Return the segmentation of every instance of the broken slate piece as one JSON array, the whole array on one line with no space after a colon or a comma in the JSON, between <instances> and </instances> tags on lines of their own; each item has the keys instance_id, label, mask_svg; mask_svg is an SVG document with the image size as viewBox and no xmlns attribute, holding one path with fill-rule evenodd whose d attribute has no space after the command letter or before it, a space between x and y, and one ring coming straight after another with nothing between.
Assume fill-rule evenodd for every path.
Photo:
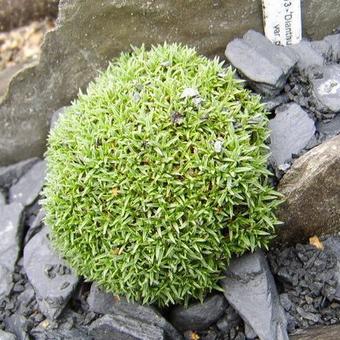
<instances>
[{"instance_id":1,"label":"broken slate piece","mask_svg":"<svg viewBox=\"0 0 340 340\"><path fill-rule=\"evenodd\" d=\"M301 151L308 143L314 135L315 131L315 127L314 122L300 106L294 103L283 105L276 109L276 115L274 119L271 119L269 125L271 132L270 138L271 142L270 146L271 152L271 160L276 167L282 166L286 163L291 161L293 154L299 154Z\"/></svg>"},{"instance_id":2,"label":"broken slate piece","mask_svg":"<svg viewBox=\"0 0 340 340\"><path fill-rule=\"evenodd\" d=\"M221 284L224 289L224 294L228 301L235 309L246 323L250 326L261 340L288 340L287 329L287 320L283 309L279 302L279 298L274 280L269 268L267 261L262 251L257 251L254 253L246 254L239 258L232 260L225 274L226 278L221 281Z\"/></svg>"},{"instance_id":3,"label":"broken slate piece","mask_svg":"<svg viewBox=\"0 0 340 340\"><path fill-rule=\"evenodd\" d=\"M90 332L96 339L107 340L113 339L118 340L163 340L167 339L164 333L164 330L153 325L132 319L127 316L117 315L105 315L92 323L90 328Z\"/></svg>"},{"instance_id":4,"label":"broken slate piece","mask_svg":"<svg viewBox=\"0 0 340 340\"><path fill-rule=\"evenodd\" d=\"M314 72L309 72L308 79L312 86L312 95L314 98L316 109L321 112L326 113L332 113L334 114L340 112L340 65L328 65L314 69Z\"/></svg>"},{"instance_id":5,"label":"broken slate piece","mask_svg":"<svg viewBox=\"0 0 340 340\"><path fill-rule=\"evenodd\" d=\"M50 131L56 126L57 122L62 114L64 113L67 108L66 106L61 108L60 109L53 113L51 120L50 127Z\"/></svg>"},{"instance_id":6,"label":"broken slate piece","mask_svg":"<svg viewBox=\"0 0 340 340\"><path fill-rule=\"evenodd\" d=\"M28 320L23 316L16 313L6 318L4 324L5 322L6 329L15 334L17 340L29 340L30 338L28 334L27 335L28 329Z\"/></svg>"},{"instance_id":7,"label":"broken slate piece","mask_svg":"<svg viewBox=\"0 0 340 340\"><path fill-rule=\"evenodd\" d=\"M45 171L46 165L44 161L39 161L30 168L26 174L22 176L16 184L10 188L9 195L9 202L19 202L26 206L33 204L37 199L42 188L45 176Z\"/></svg>"},{"instance_id":8,"label":"broken slate piece","mask_svg":"<svg viewBox=\"0 0 340 340\"><path fill-rule=\"evenodd\" d=\"M182 331L193 330L197 331L206 329L207 328L221 317L228 306L228 304L224 296L220 294L217 294L207 298L203 303L196 303L191 305L186 308L183 306L177 306L172 309L170 313L170 321L178 330Z\"/></svg>"},{"instance_id":9,"label":"broken slate piece","mask_svg":"<svg viewBox=\"0 0 340 340\"><path fill-rule=\"evenodd\" d=\"M327 138L330 138L340 134L340 114L339 114L329 121L320 121L317 125L317 130L323 135Z\"/></svg>"},{"instance_id":10,"label":"broken slate piece","mask_svg":"<svg viewBox=\"0 0 340 340\"><path fill-rule=\"evenodd\" d=\"M8 188L12 185L16 183L20 177L26 173L35 163L39 161L39 158L32 158L17 163L9 166L1 167L0 168L0 187Z\"/></svg>"},{"instance_id":11,"label":"broken slate piece","mask_svg":"<svg viewBox=\"0 0 340 340\"><path fill-rule=\"evenodd\" d=\"M285 48L289 49L294 52L296 56L298 60L298 61L296 66L300 73L300 74L304 74L304 71L308 68L315 65L320 66L322 66L325 62L325 61L321 54L312 47L311 42L307 41L301 41L300 43L286 47Z\"/></svg>"},{"instance_id":12,"label":"broken slate piece","mask_svg":"<svg viewBox=\"0 0 340 340\"><path fill-rule=\"evenodd\" d=\"M141 305L137 303L127 302L125 298L116 296L110 293L105 292L94 283L91 285L91 289L87 301L89 305L89 310L93 312L103 314L126 315L132 318L146 322L164 330L168 338L173 340L182 339L182 337L174 327L152 306Z\"/></svg>"},{"instance_id":13,"label":"broken slate piece","mask_svg":"<svg viewBox=\"0 0 340 340\"><path fill-rule=\"evenodd\" d=\"M23 234L23 222L22 217L24 208L21 203L13 203L8 205L0 206L0 264L7 268L10 272L14 272L15 265L18 258L19 253L20 253Z\"/></svg>"},{"instance_id":14,"label":"broken slate piece","mask_svg":"<svg viewBox=\"0 0 340 340\"><path fill-rule=\"evenodd\" d=\"M1 264L0 265L0 301L4 298L8 296L12 288L13 284L12 277L12 273L5 267ZM0 340L1 338L1 333L0 335Z\"/></svg>"},{"instance_id":15,"label":"broken slate piece","mask_svg":"<svg viewBox=\"0 0 340 340\"><path fill-rule=\"evenodd\" d=\"M68 267L64 261L58 256L52 248L48 236L48 229L44 228L32 238L24 248L24 268L29 280L35 291L40 310L45 316L53 320L59 316L63 310L75 289L79 279Z\"/></svg>"},{"instance_id":16,"label":"broken slate piece","mask_svg":"<svg viewBox=\"0 0 340 340\"><path fill-rule=\"evenodd\" d=\"M228 44L225 53L226 57L235 68L244 76L248 79L251 86L256 90L265 95L272 96L276 95L282 90L289 75L293 69L297 61L295 54L291 51L282 47L273 44L261 34L251 30L246 33L242 39L235 39Z\"/></svg>"},{"instance_id":17,"label":"broken slate piece","mask_svg":"<svg viewBox=\"0 0 340 340\"><path fill-rule=\"evenodd\" d=\"M6 332L2 330L0 330L0 339L3 340L16 340L16 336L14 334Z\"/></svg>"},{"instance_id":18,"label":"broken slate piece","mask_svg":"<svg viewBox=\"0 0 340 340\"><path fill-rule=\"evenodd\" d=\"M3 205L7 204L6 203L5 197L3 193L0 191L0 206Z\"/></svg>"},{"instance_id":19,"label":"broken slate piece","mask_svg":"<svg viewBox=\"0 0 340 340\"><path fill-rule=\"evenodd\" d=\"M311 43L311 47L324 58L325 61L327 62L331 61L332 57L332 47L330 43L328 41L324 40L320 40L318 41L312 41Z\"/></svg>"}]
</instances>

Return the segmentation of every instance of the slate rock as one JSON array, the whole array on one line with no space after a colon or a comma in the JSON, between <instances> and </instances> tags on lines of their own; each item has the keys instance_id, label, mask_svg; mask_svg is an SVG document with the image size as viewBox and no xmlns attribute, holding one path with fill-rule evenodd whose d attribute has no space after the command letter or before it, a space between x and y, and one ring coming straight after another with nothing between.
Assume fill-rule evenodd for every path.
<instances>
[{"instance_id":1,"label":"slate rock","mask_svg":"<svg viewBox=\"0 0 340 340\"><path fill-rule=\"evenodd\" d=\"M283 177L279 183L278 190L285 196L285 201L279 208L277 213L279 220L284 222L284 225L278 229L279 233L278 242L301 243L305 241L311 236L333 234L340 231L340 211L339 207L340 197L340 178L339 174L340 164L340 136L336 136L309 151L295 161L290 169Z\"/></svg>"},{"instance_id":2,"label":"slate rock","mask_svg":"<svg viewBox=\"0 0 340 340\"><path fill-rule=\"evenodd\" d=\"M340 114L338 114L332 119L328 121L321 121L317 123L317 131L323 136L328 139L337 135L340 134Z\"/></svg>"},{"instance_id":3,"label":"slate rock","mask_svg":"<svg viewBox=\"0 0 340 340\"><path fill-rule=\"evenodd\" d=\"M3 167L0 167L0 187L8 188L12 185L16 183L20 177L24 175L35 163L39 161L39 158L29 158L31 159L24 160L15 164Z\"/></svg>"},{"instance_id":4,"label":"slate rock","mask_svg":"<svg viewBox=\"0 0 340 340\"><path fill-rule=\"evenodd\" d=\"M5 194L4 196L3 192L0 191L0 206L7 204L6 203Z\"/></svg>"},{"instance_id":5,"label":"slate rock","mask_svg":"<svg viewBox=\"0 0 340 340\"><path fill-rule=\"evenodd\" d=\"M94 282L91 287L87 301L89 305L89 310L99 314L103 314L126 315L130 317L156 326L156 327L164 330L169 339L182 339L182 336L178 332L154 307L150 306L141 305L137 303L128 302L124 297L117 297L100 289Z\"/></svg>"},{"instance_id":6,"label":"slate rock","mask_svg":"<svg viewBox=\"0 0 340 340\"><path fill-rule=\"evenodd\" d=\"M61 108L60 109L53 113L51 120L50 127L50 131L56 126L57 122L62 114L64 113L67 108L66 106Z\"/></svg>"},{"instance_id":7,"label":"slate rock","mask_svg":"<svg viewBox=\"0 0 340 340\"><path fill-rule=\"evenodd\" d=\"M98 319L91 324L90 329L90 333L94 336L96 340L109 340L113 339L118 340L163 340L167 339L165 335L164 330L160 328L150 324L124 316L120 315L105 315Z\"/></svg>"},{"instance_id":8,"label":"slate rock","mask_svg":"<svg viewBox=\"0 0 340 340\"><path fill-rule=\"evenodd\" d=\"M302 108L295 103L291 103L280 106L276 110L276 114L275 118L271 119L269 125L271 132L270 137L271 161L275 167L279 167L292 160L293 155L301 152L308 144L314 135L315 131L315 126L314 122Z\"/></svg>"},{"instance_id":9,"label":"slate rock","mask_svg":"<svg viewBox=\"0 0 340 340\"><path fill-rule=\"evenodd\" d=\"M317 110L323 113L332 113L334 114L340 112L340 65L334 64L315 68L309 73L308 78L311 84L312 88L311 95L312 93L313 103Z\"/></svg>"},{"instance_id":10,"label":"slate rock","mask_svg":"<svg viewBox=\"0 0 340 340\"><path fill-rule=\"evenodd\" d=\"M310 41L306 41L304 40L297 44L295 44L284 48L290 49L296 56L298 61L297 62L296 67L301 74L304 74L305 70L312 66L321 66L325 63L325 59L323 58L322 54L317 51L312 45Z\"/></svg>"},{"instance_id":11,"label":"slate rock","mask_svg":"<svg viewBox=\"0 0 340 340\"><path fill-rule=\"evenodd\" d=\"M28 241L35 235L45 226L43 220L45 216L45 213L43 209L41 207L40 209L34 220L32 224L29 228L26 234L24 243L27 244Z\"/></svg>"},{"instance_id":12,"label":"slate rock","mask_svg":"<svg viewBox=\"0 0 340 340\"><path fill-rule=\"evenodd\" d=\"M229 305L226 310L224 314L216 323L216 327L221 331L225 333L229 333L232 329L238 327L242 322L242 320L233 307Z\"/></svg>"},{"instance_id":13,"label":"slate rock","mask_svg":"<svg viewBox=\"0 0 340 340\"><path fill-rule=\"evenodd\" d=\"M56 253L52 248L48 236L48 229L44 228L32 238L24 248L24 268L29 280L35 291L40 310L45 316L52 320L57 318L62 312L72 295L78 283L79 279L66 264Z\"/></svg>"},{"instance_id":14,"label":"slate rock","mask_svg":"<svg viewBox=\"0 0 340 340\"><path fill-rule=\"evenodd\" d=\"M28 330L29 324L28 320L23 316L16 313L6 318L4 323L7 330L9 330L11 333L15 334L17 340L29 340Z\"/></svg>"},{"instance_id":15,"label":"slate rock","mask_svg":"<svg viewBox=\"0 0 340 340\"><path fill-rule=\"evenodd\" d=\"M288 103L289 99L287 95L285 93L284 95L280 95L273 98L264 100L263 103L265 106L266 110L271 111L273 110L282 104L284 104Z\"/></svg>"},{"instance_id":16,"label":"slate rock","mask_svg":"<svg viewBox=\"0 0 340 340\"><path fill-rule=\"evenodd\" d=\"M15 335L12 333L6 332L0 329L0 339L3 340L17 340Z\"/></svg>"},{"instance_id":17,"label":"slate rock","mask_svg":"<svg viewBox=\"0 0 340 340\"><path fill-rule=\"evenodd\" d=\"M203 303L196 303L191 305L186 308L183 306L177 306L172 309L170 313L170 321L177 329L181 331L192 330L198 331L203 330L207 328L219 319L224 313L228 305L228 304L225 298L222 294L217 294L207 298Z\"/></svg>"},{"instance_id":18,"label":"slate rock","mask_svg":"<svg viewBox=\"0 0 340 340\"><path fill-rule=\"evenodd\" d=\"M4 298L8 296L11 290L13 285L12 276L12 272L9 271L6 267L1 264L0 265L0 301ZM1 336L0 338L1 340Z\"/></svg>"},{"instance_id":19,"label":"slate rock","mask_svg":"<svg viewBox=\"0 0 340 340\"><path fill-rule=\"evenodd\" d=\"M321 326L305 329L301 329L292 335L291 336L291 340L325 340L340 339L340 325L330 325L326 326Z\"/></svg>"},{"instance_id":20,"label":"slate rock","mask_svg":"<svg viewBox=\"0 0 340 340\"><path fill-rule=\"evenodd\" d=\"M47 329L38 326L38 327L32 329L30 333L32 336L34 340L73 340L77 339L82 340L97 340L96 336L92 337L86 334L84 330L76 328L69 329L59 329L61 328L53 329Z\"/></svg>"},{"instance_id":21,"label":"slate rock","mask_svg":"<svg viewBox=\"0 0 340 340\"><path fill-rule=\"evenodd\" d=\"M311 47L318 53L323 57L326 62L330 62L332 59L332 47L331 43L323 39L324 40L312 41L311 42Z\"/></svg>"},{"instance_id":22,"label":"slate rock","mask_svg":"<svg viewBox=\"0 0 340 340\"><path fill-rule=\"evenodd\" d=\"M274 280L265 257L261 251L256 251L255 253L243 255L244 256L232 260L225 274L226 277L221 281L225 296L228 301L235 309L242 318L254 331L261 340L270 340L274 339L279 340L284 339L288 340L287 329L287 320L283 309L280 304L278 295Z\"/></svg>"},{"instance_id":23,"label":"slate rock","mask_svg":"<svg viewBox=\"0 0 340 340\"><path fill-rule=\"evenodd\" d=\"M230 63L246 78L254 89L265 95L272 96L276 95L282 90L289 75L292 71L297 61L297 57L291 51L279 46L274 45L260 33L250 30L243 37L243 39L236 39L229 43L226 49L225 54Z\"/></svg>"},{"instance_id":24,"label":"slate rock","mask_svg":"<svg viewBox=\"0 0 340 340\"><path fill-rule=\"evenodd\" d=\"M30 168L26 174L22 176L18 182L10 188L9 195L9 202L19 202L26 206L33 204L37 199L42 189L43 184L45 176L46 165L45 161L38 161Z\"/></svg>"},{"instance_id":25,"label":"slate rock","mask_svg":"<svg viewBox=\"0 0 340 340\"><path fill-rule=\"evenodd\" d=\"M21 203L13 203L8 205L0 206L0 264L7 268L11 272L13 272L20 252L23 234L23 207Z\"/></svg>"}]
</instances>

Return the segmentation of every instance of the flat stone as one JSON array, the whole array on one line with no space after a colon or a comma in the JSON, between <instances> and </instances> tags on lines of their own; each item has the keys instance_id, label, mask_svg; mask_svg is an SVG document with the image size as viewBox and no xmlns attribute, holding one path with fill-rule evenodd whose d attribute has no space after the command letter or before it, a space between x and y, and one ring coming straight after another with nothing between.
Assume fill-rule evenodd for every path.
<instances>
[{"instance_id":1,"label":"flat stone","mask_svg":"<svg viewBox=\"0 0 340 340\"><path fill-rule=\"evenodd\" d=\"M324 121L318 122L317 126L317 130L323 135L327 138L330 138L340 134L340 114L338 114L332 119L328 121Z\"/></svg>"},{"instance_id":2,"label":"flat stone","mask_svg":"<svg viewBox=\"0 0 340 340\"><path fill-rule=\"evenodd\" d=\"M303 74L306 69L312 66L322 66L325 62L325 60L320 52L319 52L314 48L313 47L310 41L306 41L304 40L299 43L285 48L292 50L296 56L298 61L296 66L300 73Z\"/></svg>"},{"instance_id":3,"label":"flat stone","mask_svg":"<svg viewBox=\"0 0 340 340\"><path fill-rule=\"evenodd\" d=\"M208 56L223 55L226 43L250 29L263 31L261 0L246 0L241 2L237 0L219 1L203 0L182 2L184 1L163 0L156 3L148 1L125 0L105 1L93 1L90 6L84 0L65 0L60 2L57 28L46 34L42 48L42 53L38 64L26 68L14 77L10 83L10 89L0 103L0 164L9 164L27 157L41 156L45 149L51 115L62 106L67 105L76 97L80 88L84 89L88 83L96 77L99 71L105 69L112 58L119 55L123 51L129 51L131 45L140 46L143 42L147 46L164 42L180 42L197 48L199 52ZM331 32L338 26L340 15L340 2L332 0L306 1L303 6L304 32L306 37L320 39Z\"/></svg>"},{"instance_id":4,"label":"flat stone","mask_svg":"<svg viewBox=\"0 0 340 340\"><path fill-rule=\"evenodd\" d=\"M55 112L53 114L51 120L50 126L50 130L51 130L56 126L57 122L62 115L65 111L67 109L66 105L65 107L63 107L59 109Z\"/></svg>"},{"instance_id":5,"label":"flat stone","mask_svg":"<svg viewBox=\"0 0 340 340\"><path fill-rule=\"evenodd\" d=\"M164 330L153 325L121 315L105 315L92 323L90 329L90 333L94 336L96 340L109 340L113 339L118 340L165 340L167 339L164 333Z\"/></svg>"},{"instance_id":6,"label":"flat stone","mask_svg":"<svg viewBox=\"0 0 340 340\"><path fill-rule=\"evenodd\" d=\"M3 340L17 340L15 335L12 333L6 332L2 330L0 330L0 339Z\"/></svg>"},{"instance_id":7,"label":"flat stone","mask_svg":"<svg viewBox=\"0 0 340 340\"><path fill-rule=\"evenodd\" d=\"M91 287L87 301L89 305L89 310L101 314L126 315L134 319L142 321L154 325L158 328L164 329L164 330L170 340L182 339L182 337L174 327L152 306L147 306L129 302L125 298L114 296L113 294L105 292L93 283Z\"/></svg>"},{"instance_id":8,"label":"flat stone","mask_svg":"<svg viewBox=\"0 0 340 340\"><path fill-rule=\"evenodd\" d=\"M5 267L1 264L0 265L0 301L4 298L8 296L11 290L13 285L12 276L12 272L11 272ZM1 340L1 335L0 338Z\"/></svg>"},{"instance_id":9,"label":"flat stone","mask_svg":"<svg viewBox=\"0 0 340 340\"><path fill-rule=\"evenodd\" d=\"M224 278L221 282L224 292L225 297L242 318L254 331L261 340L279 340L283 339L288 340L287 330L287 320L283 309L280 304L278 295L274 280L265 257L261 250L254 253L244 255L231 261Z\"/></svg>"},{"instance_id":10,"label":"flat stone","mask_svg":"<svg viewBox=\"0 0 340 340\"><path fill-rule=\"evenodd\" d=\"M28 320L23 316L16 313L6 318L4 324L5 322L6 329L10 331L11 333L15 334L17 340L28 340L30 339L28 333L27 334L28 328Z\"/></svg>"},{"instance_id":11,"label":"flat stone","mask_svg":"<svg viewBox=\"0 0 340 340\"><path fill-rule=\"evenodd\" d=\"M24 269L36 293L36 297L41 311L44 315L50 319L56 319L62 312L72 295L78 283L79 279L66 264L56 253L52 248L48 236L48 229L44 228L32 238L24 248Z\"/></svg>"},{"instance_id":12,"label":"flat stone","mask_svg":"<svg viewBox=\"0 0 340 340\"><path fill-rule=\"evenodd\" d=\"M339 174L340 162L340 136L336 136L309 151L295 161L290 169L283 177L279 184L278 189L285 197L285 201L280 207L277 213L279 220L284 222L284 225L278 229L279 233L279 242L302 243L312 236L317 235L319 236L323 234L328 235L336 233L340 231L340 211L339 207L340 197L340 178Z\"/></svg>"},{"instance_id":13,"label":"flat stone","mask_svg":"<svg viewBox=\"0 0 340 340\"><path fill-rule=\"evenodd\" d=\"M52 340L76 340L74 339L81 340L95 340L98 338L91 337L87 335L85 331L75 328L69 329L70 330L64 329L45 329L42 327L36 327L30 331L30 335L32 336L34 340L47 340L45 339Z\"/></svg>"},{"instance_id":14,"label":"flat stone","mask_svg":"<svg viewBox=\"0 0 340 340\"><path fill-rule=\"evenodd\" d=\"M284 95L280 95L270 99L267 99L263 100L263 104L265 105L266 110L271 111L272 111L282 104L286 104L289 100L288 96L285 93Z\"/></svg>"},{"instance_id":15,"label":"flat stone","mask_svg":"<svg viewBox=\"0 0 340 340\"><path fill-rule=\"evenodd\" d=\"M314 122L302 108L295 103L283 105L277 108L275 118L270 120L269 126L271 131L270 139L271 141L270 147L271 151L271 161L275 166L279 167L292 160L292 156L301 152L302 149L306 147L313 136L315 132L315 127Z\"/></svg>"},{"instance_id":16,"label":"flat stone","mask_svg":"<svg viewBox=\"0 0 340 340\"><path fill-rule=\"evenodd\" d=\"M338 62L340 59L340 35L339 33L337 34L329 35L324 38L324 42L325 41L331 45L332 53L332 58L333 62Z\"/></svg>"},{"instance_id":17,"label":"flat stone","mask_svg":"<svg viewBox=\"0 0 340 340\"><path fill-rule=\"evenodd\" d=\"M39 161L39 158L32 158L4 167L0 167L0 187L8 188L9 187L17 182L19 178L27 172L35 163Z\"/></svg>"},{"instance_id":18,"label":"flat stone","mask_svg":"<svg viewBox=\"0 0 340 340\"><path fill-rule=\"evenodd\" d=\"M300 330L293 334L290 338L292 340L323 340L340 339L340 325L328 325L326 326L321 326L313 327L308 329Z\"/></svg>"},{"instance_id":19,"label":"flat stone","mask_svg":"<svg viewBox=\"0 0 340 340\"><path fill-rule=\"evenodd\" d=\"M316 109L321 112L326 113L336 113L340 112L340 65L335 64L333 65L328 65L314 69L314 71L309 73L308 78L311 84L312 88L312 95L314 98Z\"/></svg>"},{"instance_id":20,"label":"flat stone","mask_svg":"<svg viewBox=\"0 0 340 340\"><path fill-rule=\"evenodd\" d=\"M332 57L332 48L331 43L325 40L319 40L317 41L311 41L311 47L319 54L323 57L326 62L327 62L331 61Z\"/></svg>"},{"instance_id":21,"label":"flat stone","mask_svg":"<svg viewBox=\"0 0 340 340\"><path fill-rule=\"evenodd\" d=\"M23 234L23 222L22 217L24 208L21 203L14 203L4 206L0 206L0 264L7 268L11 272L13 272L20 252Z\"/></svg>"},{"instance_id":22,"label":"flat stone","mask_svg":"<svg viewBox=\"0 0 340 340\"><path fill-rule=\"evenodd\" d=\"M0 190L0 206L3 205L7 204L6 203L6 200L4 195Z\"/></svg>"},{"instance_id":23,"label":"flat stone","mask_svg":"<svg viewBox=\"0 0 340 340\"><path fill-rule=\"evenodd\" d=\"M19 202L26 206L33 204L37 199L41 191L44 182L46 167L45 161L39 161L30 168L26 174L22 176L18 182L10 188L9 195L9 202Z\"/></svg>"},{"instance_id":24,"label":"flat stone","mask_svg":"<svg viewBox=\"0 0 340 340\"><path fill-rule=\"evenodd\" d=\"M203 303L196 303L191 305L186 308L183 306L177 306L172 309L170 313L170 321L178 330L182 331L193 330L198 331L203 330L207 328L212 324L218 320L224 313L228 305L226 300L222 294L217 294L207 298Z\"/></svg>"},{"instance_id":25,"label":"flat stone","mask_svg":"<svg viewBox=\"0 0 340 340\"><path fill-rule=\"evenodd\" d=\"M291 51L279 46L274 45L261 34L254 31L248 31L243 37L243 39L236 39L229 43L226 49L225 54L230 63L246 78L254 89L265 95L273 96L279 93L283 88L288 77L296 63L297 59Z\"/></svg>"}]
</instances>

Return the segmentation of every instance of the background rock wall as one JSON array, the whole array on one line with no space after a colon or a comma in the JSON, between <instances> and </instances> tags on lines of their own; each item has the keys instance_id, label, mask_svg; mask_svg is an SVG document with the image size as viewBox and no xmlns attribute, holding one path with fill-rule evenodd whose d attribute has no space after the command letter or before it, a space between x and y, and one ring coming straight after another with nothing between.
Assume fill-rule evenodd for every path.
<instances>
[{"instance_id":1,"label":"background rock wall","mask_svg":"<svg viewBox=\"0 0 340 340\"><path fill-rule=\"evenodd\" d=\"M194 47L207 56L222 55L226 45L232 39L241 35L251 28L262 32L261 0L255 0L177 0L104 0L100 1L86 0L60 0L58 27L46 35L41 58L39 64L30 66L15 76L10 84L9 89L0 102L0 165L43 154L51 114L62 106L67 105L77 94L79 88L85 88L89 81L95 77L98 71L106 67L109 61L123 51L129 50L130 45L152 44L179 41ZM319 38L335 29L340 21L340 2L329 0L304 0L304 32L311 38Z\"/></svg>"}]
</instances>

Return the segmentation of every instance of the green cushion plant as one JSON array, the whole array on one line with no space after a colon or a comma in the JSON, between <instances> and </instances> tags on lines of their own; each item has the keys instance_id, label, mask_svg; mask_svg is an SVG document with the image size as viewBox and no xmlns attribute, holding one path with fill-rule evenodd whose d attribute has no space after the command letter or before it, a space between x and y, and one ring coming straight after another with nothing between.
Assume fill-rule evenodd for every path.
<instances>
[{"instance_id":1,"label":"green cushion plant","mask_svg":"<svg viewBox=\"0 0 340 340\"><path fill-rule=\"evenodd\" d=\"M143 48L135 49L129 54L123 54L101 74L61 117L49 137L47 155L48 173L44 193L43 205L46 211L46 221L52 230L52 237L56 247L75 270L86 278L95 281L107 290L126 297L130 300L162 306L202 298L213 289L219 289L218 282L231 256L268 245L277 222L274 211L279 202L278 195L267 182L269 174L267 169L268 147L264 144L268 136L268 118L258 96L254 96L235 79L233 71L215 60L198 55L194 49L175 44L164 44L147 51Z\"/></svg>"}]
</instances>

